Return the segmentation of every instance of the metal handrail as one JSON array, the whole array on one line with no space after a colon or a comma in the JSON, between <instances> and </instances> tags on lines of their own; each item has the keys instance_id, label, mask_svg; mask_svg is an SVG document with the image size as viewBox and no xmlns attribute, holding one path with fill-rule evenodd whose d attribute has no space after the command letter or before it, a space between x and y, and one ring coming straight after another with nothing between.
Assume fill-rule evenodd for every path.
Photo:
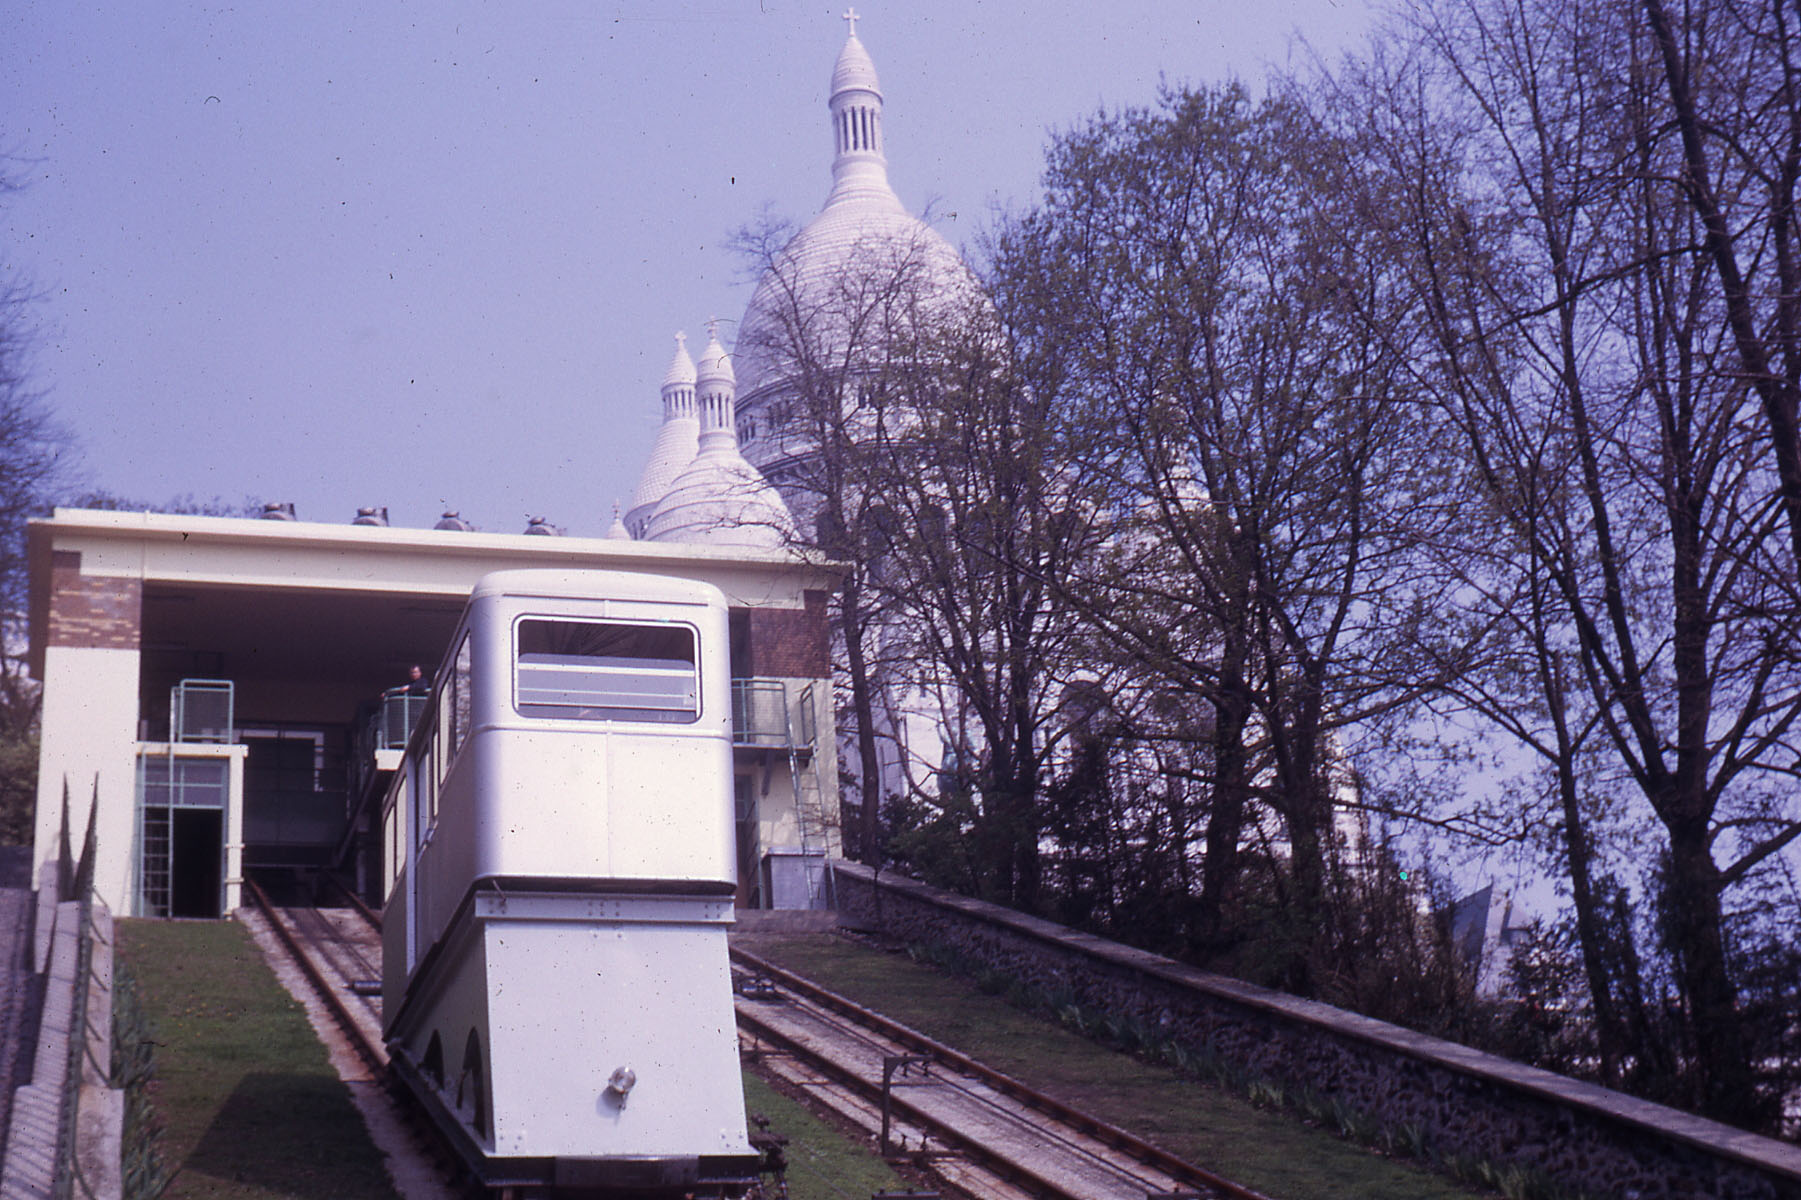
<instances>
[{"instance_id":1,"label":"metal handrail","mask_svg":"<svg viewBox=\"0 0 1801 1200\"><path fill-rule=\"evenodd\" d=\"M381 706L376 718L376 747L382 749L404 749L414 727L430 702L430 691L415 691L406 685L385 690L381 696Z\"/></svg>"},{"instance_id":2,"label":"metal handrail","mask_svg":"<svg viewBox=\"0 0 1801 1200\"><path fill-rule=\"evenodd\" d=\"M93 950L93 916L98 794L96 785L80 857L73 870L74 891L78 906L76 969L74 976L64 1074L58 1108L55 1163L52 1193L55 1200L73 1200L76 1184L92 1200L93 1191L81 1176L76 1134L88 1035L88 1009Z\"/></svg>"},{"instance_id":3,"label":"metal handrail","mask_svg":"<svg viewBox=\"0 0 1801 1200\"><path fill-rule=\"evenodd\" d=\"M203 679L183 679L172 687L170 693L170 742L232 743L235 739L235 683L229 680ZM210 705L213 720L200 719Z\"/></svg>"},{"instance_id":4,"label":"metal handrail","mask_svg":"<svg viewBox=\"0 0 1801 1200\"><path fill-rule=\"evenodd\" d=\"M733 746L785 750L794 745L785 683L781 680L756 678L738 678L732 680Z\"/></svg>"}]
</instances>

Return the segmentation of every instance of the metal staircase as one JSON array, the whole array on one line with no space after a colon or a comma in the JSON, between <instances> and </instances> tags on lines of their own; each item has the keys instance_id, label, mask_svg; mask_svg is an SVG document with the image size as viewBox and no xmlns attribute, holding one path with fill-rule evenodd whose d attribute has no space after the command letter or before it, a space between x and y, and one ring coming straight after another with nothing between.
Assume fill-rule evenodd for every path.
<instances>
[{"instance_id":1,"label":"metal staircase","mask_svg":"<svg viewBox=\"0 0 1801 1200\"><path fill-rule=\"evenodd\" d=\"M791 786L806 880L808 908L833 908L826 857L831 843L818 768L817 723L814 707L814 685L809 683L800 690L797 707L801 726L799 738L795 738L791 720L788 741Z\"/></svg>"},{"instance_id":2,"label":"metal staircase","mask_svg":"<svg viewBox=\"0 0 1801 1200\"><path fill-rule=\"evenodd\" d=\"M788 686L783 680L758 678L733 680L734 747L758 751L764 763L764 787L768 787L770 759L778 752L786 754L798 846L757 848L776 859L798 858L805 881L804 902L809 909L827 906L830 900L825 861L831 842L818 765L818 731L813 684L802 686L795 705L789 703ZM751 797L737 800L741 846L751 842L760 816L754 788ZM758 902L773 903L775 896L763 896L761 861L742 865L756 871L755 891Z\"/></svg>"}]
</instances>

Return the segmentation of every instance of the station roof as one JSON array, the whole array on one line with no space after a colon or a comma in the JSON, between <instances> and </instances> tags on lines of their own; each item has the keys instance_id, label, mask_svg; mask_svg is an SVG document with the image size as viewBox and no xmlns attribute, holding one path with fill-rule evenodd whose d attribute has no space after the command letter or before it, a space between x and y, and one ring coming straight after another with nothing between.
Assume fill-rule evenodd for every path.
<instances>
[{"instance_id":1,"label":"station roof","mask_svg":"<svg viewBox=\"0 0 1801 1200\"><path fill-rule=\"evenodd\" d=\"M840 571L816 553L798 547L767 550L683 544L95 510L61 509L29 526L31 665L41 678L53 566L75 567L81 575L136 579L142 586L141 642L145 652L196 649L256 660L263 671L286 674L331 667L322 655L362 664L433 660L449 636L474 583L490 571L526 567L624 570L705 580L720 587L734 607L802 608L806 591L835 588Z\"/></svg>"}]
</instances>

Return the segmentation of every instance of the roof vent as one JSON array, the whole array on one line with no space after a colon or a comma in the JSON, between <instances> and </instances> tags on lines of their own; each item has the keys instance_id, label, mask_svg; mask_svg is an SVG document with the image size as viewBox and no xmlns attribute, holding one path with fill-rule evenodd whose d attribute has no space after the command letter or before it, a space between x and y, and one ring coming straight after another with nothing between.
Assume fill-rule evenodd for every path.
<instances>
[{"instance_id":1,"label":"roof vent","mask_svg":"<svg viewBox=\"0 0 1801 1200\"><path fill-rule=\"evenodd\" d=\"M434 526L434 530L445 530L469 532L474 532L474 526L462 519L459 512L455 510L447 510L442 515L440 519Z\"/></svg>"},{"instance_id":2,"label":"roof vent","mask_svg":"<svg viewBox=\"0 0 1801 1200\"><path fill-rule=\"evenodd\" d=\"M525 534L530 535L563 536L565 530L550 523L546 517L534 516L529 519Z\"/></svg>"},{"instance_id":3,"label":"roof vent","mask_svg":"<svg viewBox=\"0 0 1801 1200\"><path fill-rule=\"evenodd\" d=\"M373 507L359 507L352 525L385 527L389 525L388 507L384 506Z\"/></svg>"},{"instance_id":4,"label":"roof vent","mask_svg":"<svg viewBox=\"0 0 1801 1200\"><path fill-rule=\"evenodd\" d=\"M295 505L291 502L265 502L259 519L269 520L296 521Z\"/></svg>"}]
</instances>

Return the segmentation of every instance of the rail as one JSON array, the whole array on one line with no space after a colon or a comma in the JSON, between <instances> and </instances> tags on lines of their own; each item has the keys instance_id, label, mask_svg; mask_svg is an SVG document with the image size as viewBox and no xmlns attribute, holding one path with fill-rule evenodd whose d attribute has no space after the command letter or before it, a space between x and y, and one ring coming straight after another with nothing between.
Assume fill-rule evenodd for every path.
<instances>
[{"instance_id":1,"label":"rail","mask_svg":"<svg viewBox=\"0 0 1801 1200\"><path fill-rule=\"evenodd\" d=\"M245 888L252 902L281 943L290 958L304 974L317 996L343 1031L355 1052L371 1070L380 1073L389 1064L386 1049L368 1037L344 1000L339 988L304 948L259 885L247 878Z\"/></svg>"},{"instance_id":2,"label":"rail","mask_svg":"<svg viewBox=\"0 0 1801 1200\"><path fill-rule=\"evenodd\" d=\"M366 923L378 931L381 927L382 919L381 914L374 909L337 876L328 872L324 876L324 883L344 898Z\"/></svg>"},{"instance_id":3,"label":"rail","mask_svg":"<svg viewBox=\"0 0 1801 1200\"><path fill-rule=\"evenodd\" d=\"M1196 1166L1120 1128L1077 1109L861 1005L821 987L739 947L732 948L732 959L784 990L906 1049L905 1059L920 1058L949 1067L1055 1122L1104 1144L1153 1169L1209 1193L1238 1200L1268 1200L1262 1194ZM848 1076L840 1080L882 1110L884 1150L892 1113L930 1130L934 1139L990 1166L1040 1195L1061 1197L1072 1195L1054 1180L1037 1175L1028 1165L1000 1160L987 1147L961 1130L940 1124L926 1112L900 1098L887 1084L890 1062L886 1062L882 1087ZM739 1021L760 1037L808 1060L821 1069L832 1070L808 1048L739 1009Z\"/></svg>"},{"instance_id":4,"label":"rail","mask_svg":"<svg viewBox=\"0 0 1801 1200\"><path fill-rule=\"evenodd\" d=\"M733 746L785 750L796 745L790 715L785 684L781 680L757 678L734 678L732 682Z\"/></svg>"},{"instance_id":5,"label":"rail","mask_svg":"<svg viewBox=\"0 0 1801 1200\"><path fill-rule=\"evenodd\" d=\"M379 959L361 961L365 952L347 927L358 920L379 931L379 917L347 891L356 918L342 923L325 916L339 909L307 906L276 907L261 888L247 882L247 901L254 911L265 951L298 968L310 997L318 1000L346 1038L350 1049L368 1072L365 1080L343 1075L350 1087L364 1087L357 1104L385 1114L369 1124L378 1148L427 1195L471 1196L456 1149L443 1141L440 1131L417 1105L406 1102L388 1072L389 1057L377 1031L360 1019L357 1008L368 994L360 989L367 968L380 975ZM264 926L279 945L270 947L260 931ZM361 1012L363 1017L372 1015L372 1007ZM379 957L379 947L369 952Z\"/></svg>"}]
</instances>

